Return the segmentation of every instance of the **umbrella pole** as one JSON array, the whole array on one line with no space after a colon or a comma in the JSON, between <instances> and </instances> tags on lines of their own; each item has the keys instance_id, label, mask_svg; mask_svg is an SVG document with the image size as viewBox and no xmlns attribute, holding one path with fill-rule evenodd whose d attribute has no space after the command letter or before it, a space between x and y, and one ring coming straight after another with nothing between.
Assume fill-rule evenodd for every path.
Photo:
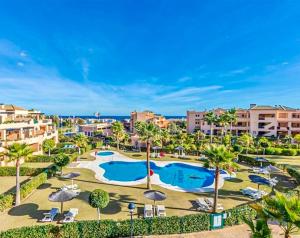
<instances>
[{"instance_id":1,"label":"umbrella pole","mask_svg":"<svg viewBox=\"0 0 300 238\"><path fill-rule=\"evenodd\" d=\"M153 211L154 209L153 213L154 212L153 216L155 216L156 204L156 200L154 200L154 204Z\"/></svg>"},{"instance_id":2,"label":"umbrella pole","mask_svg":"<svg viewBox=\"0 0 300 238\"><path fill-rule=\"evenodd\" d=\"M61 214L63 214L63 202L61 202Z\"/></svg>"}]
</instances>

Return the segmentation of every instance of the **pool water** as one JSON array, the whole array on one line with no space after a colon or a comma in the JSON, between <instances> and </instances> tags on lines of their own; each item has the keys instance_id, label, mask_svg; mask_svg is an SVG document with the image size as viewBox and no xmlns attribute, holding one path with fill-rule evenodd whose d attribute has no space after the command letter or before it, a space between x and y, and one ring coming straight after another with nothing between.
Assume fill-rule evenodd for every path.
<instances>
[{"instance_id":1,"label":"pool water","mask_svg":"<svg viewBox=\"0 0 300 238\"><path fill-rule=\"evenodd\" d=\"M114 152L108 151L100 151L102 152L98 152L97 155L102 156L109 156L114 155Z\"/></svg>"},{"instance_id":2,"label":"pool water","mask_svg":"<svg viewBox=\"0 0 300 238\"><path fill-rule=\"evenodd\" d=\"M154 163L150 161L150 168L153 170L154 174L157 174L162 182L169 185L179 187L186 190L191 189L196 189L209 186L213 184L214 178L214 171L205 168L182 163L172 163L162 167L158 166ZM109 180L125 182L135 181L143 179L147 176L147 169L145 161L137 162L111 161L110 162L106 162L99 165L105 171L103 176ZM226 173L225 171L221 171L222 174Z\"/></svg>"}]
</instances>

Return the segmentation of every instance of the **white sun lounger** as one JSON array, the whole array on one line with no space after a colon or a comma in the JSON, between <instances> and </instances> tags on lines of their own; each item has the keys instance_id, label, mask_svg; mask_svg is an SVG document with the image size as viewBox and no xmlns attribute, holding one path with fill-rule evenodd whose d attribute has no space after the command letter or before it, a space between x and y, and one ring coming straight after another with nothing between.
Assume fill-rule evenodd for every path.
<instances>
[{"instance_id":1,"label":"white sun lounger","mask_svg":"<svg viewBox=\"0 0 300 238\"><path fill-rule=\"evenodd\" d=\"M153 217L153 206L148 204L147 203L144 207L144 218L149 218Z\"/></svg>"},{"instance_id":2,"label":"white sun lounger","mask_svg":"<svg viewBox=\"0 0 300 238\"><path fill-rule=\"evenodd\" d=\"M211 209L208 205L203 198L198 198L196 199L196 203L198 206L198 210L206 211L210 211Z\"/></svg>"},{"instance_id":3,"label":"white sun lounger","mask_svg":"<svg viewBox=\"0 0 300 238\"><path fill-rule=\"evenodd\" d=\"M160 217L165 217L166 215L166 210L164 205L157 205L157 216Z\"/></svg>"},{"instance_id":4,"label":"white sun lounger","mask_svg":"<svg viewBox=\"0 0 300 238\"><path fill-rule=\"evenodd\" d=\"M266 169L265 168L253 167L252 170L253 173L262 174L266 174L266 175L271 173Z\"/></svg>"},{"instance_id":5,"label":"white sun lounger","mask_svg":"<svg viewBox=\"0 0 300 238\"><path fill-rule=\"evenodd\" d=\"M78 214L78 209L76 208L70 208L70 210L63 216L65 216L62 222L65 223L74 222L75 218Z\"/></svg>"},{"instance_id":6,"label":"white sun lounger","mask_svg":"<svg viewBox=\"0 0 300 238\"><path fill-rule=\"evenodd\" d=\"M267 194L265 191L255 189L251 187L247 187L247 188L241 190L241 191L243 194L244 195L249 196L254 199L259 199Z\"/></svg>"},{"instance_id":7,"label":"white sun lounger","mask_svg":"<svg viewBox=\"0 0 300 238\"><path fill-rule=\"evenodd\" d=\"M44 216L42 220L40 221L43 222L52 222L57 214L59 213L59 209L57 208L53 208L47 213L43 213Z\"/></svg>"},{"instance_id":8,"label":"white sun lounger","mask_svg":"<svg viewBox=\"0 0 300 238\"><path fill-rule=\"evenodd\" d=\"M209 206L212 208L214 204L214 199L212 198L204 198L204 200L208 205ZM224 210L224 206L223 208L222 204L218 203L217 206L217 210Z\"/></svg>"},{"instance_id":9,"label":"white sun lounger","mask_svg":"<svg viewBox=\"0 0 300 238\"><path fill-rule=\"evenodd\" d=\"M78 185L77 184L69 185L64 184L63 188L62 186L63 189L72 190L77 190L78 189Z\"/></svg>"}]
</instances>

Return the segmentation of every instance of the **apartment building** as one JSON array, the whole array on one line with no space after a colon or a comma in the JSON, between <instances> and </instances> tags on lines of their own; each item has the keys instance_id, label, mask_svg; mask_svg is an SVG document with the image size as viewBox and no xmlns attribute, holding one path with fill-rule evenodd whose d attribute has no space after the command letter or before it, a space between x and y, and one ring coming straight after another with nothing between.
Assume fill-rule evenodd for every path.
<instances>
[{"instance_id":1,"label":"apartment building","mask_svg":"<svg viewBox=\"0 0 300 238\"><path fill-rule=\"evenodd\" d=\"M133 132L134 132L134 126L137 121L152 122L161 128L167 128L169 123L169 122L164 116L156 114L150 111L138 112L137 113L136 111L131 113L130 124L130 131Z\"/></svg>"},{"instance_id":2,"label":"apartment building","mask_svg":"<svg viewBox=\"0 0 300 238\"><path fill-rule=\"evenodd\" d=\"M251 104L249 109L237 109L237 123L234 124L232 128L232 133L235 135L239 135L243 133L248 132L255 136L259 136L274 137L299 134L300 132L300 109L295 109L288 107L280 105L270 106L260 106L255 104ZM202 111L198 112L194 111L187 111L187 130L190 134L197 130L200 130L208 135L210 132L210 126L204 121L204 117L207 111ZM219 134L223 128L219 127L218 125L214 125L214 134ZM212 110L218 115L219 115L225 112L225 109L219 109Z\"/></svg>"},{"instance_id":3,"label":"apartment building","mask_svg":"<svg viewBox=\"0 0 300 238\"><path fill-rule=\"evenodd\" d=\"M14 105L10 105L0 104L0 153L5 152L5 148L14 143L26 143L31 147L35 154L42 153L42 144L45 139L53 139L58 143L58 132L53 124L51 119L46 119L44 115L40 111L32 110L28 110Z\"/></svg>"}]
</instances>

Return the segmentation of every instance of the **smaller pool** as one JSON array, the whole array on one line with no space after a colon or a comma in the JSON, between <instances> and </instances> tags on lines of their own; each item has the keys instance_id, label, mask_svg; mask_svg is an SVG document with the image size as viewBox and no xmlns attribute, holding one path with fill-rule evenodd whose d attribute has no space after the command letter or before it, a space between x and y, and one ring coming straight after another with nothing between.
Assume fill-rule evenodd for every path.
<instances>
[{"instance_id":1,"label":"smaller pool","mask_svg":"<svg viewBox=\"0 0 300 238\"><path fill-rule=\"evenodd\" d=\"M109 156L114 155L114 152L110 151L100 151L102 152L98 152L97 155L102 156Z\"/></svg>"}]
</instances>

